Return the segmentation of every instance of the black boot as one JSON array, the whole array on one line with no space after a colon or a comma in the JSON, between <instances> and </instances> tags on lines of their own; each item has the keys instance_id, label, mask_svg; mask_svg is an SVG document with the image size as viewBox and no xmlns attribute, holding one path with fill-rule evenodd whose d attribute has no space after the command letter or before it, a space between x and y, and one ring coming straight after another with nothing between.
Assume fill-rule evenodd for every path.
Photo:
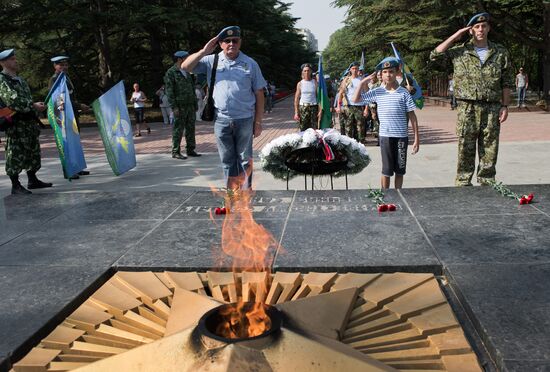
<instances>
[{"instance_id":1,"label":"black boot","mask_svg":"<svg viewBox=\"0 0 550 372\"><path fill-rule=\"evenodd\" d=\"M52 183L48 183L40 181L37 177L35 172L27 171L28 181L28 188L31 189L36 189L43 188L52 187Z\"/></svg>"},{"instance_id":2,"label":"black boot","mask_svg":"<svg viewBox=\"0 0 550 372\"><path fill-rule=\"evenodd\" d=\"M20 184L19 180L18 175L14 175L16 176L10 176L10 177L12 184L12 188L11 193L12 195L25 194L32 194L32 192L26 189Z\"/></svg>"}]
</instances>

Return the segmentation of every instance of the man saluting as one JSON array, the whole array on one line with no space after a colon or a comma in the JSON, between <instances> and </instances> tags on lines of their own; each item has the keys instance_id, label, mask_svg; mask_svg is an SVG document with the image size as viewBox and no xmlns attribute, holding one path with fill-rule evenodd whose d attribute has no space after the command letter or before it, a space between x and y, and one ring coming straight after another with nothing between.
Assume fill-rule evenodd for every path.
<instances>
[{"instance_id":1,"label":"man saluting","mask_svg":"<svg viewBox=\"0 0 550 372\"><path fill-rule=\"evenodd\" d=\"M490 15L486 13L481 13L472 17L465 28L459 30L439 45L431 52L430 59L435 60L442 57L450 58L454 68L454 94L458 104L458 114L456 132L459 141L457 171L455 182L456 186L472 186L471 181L475 168L476 144L478 145L479 162L477 172L477 180L479 184L485 185L495 178L499 139L500 125L507 119L510 96L510 90L514 85L514 78L509 54L503 47L488 40L488 34L490 30ZM450 48L456 42L466 33L471 34L471 39L463 44Z\"/></svg>"}]
</instances>

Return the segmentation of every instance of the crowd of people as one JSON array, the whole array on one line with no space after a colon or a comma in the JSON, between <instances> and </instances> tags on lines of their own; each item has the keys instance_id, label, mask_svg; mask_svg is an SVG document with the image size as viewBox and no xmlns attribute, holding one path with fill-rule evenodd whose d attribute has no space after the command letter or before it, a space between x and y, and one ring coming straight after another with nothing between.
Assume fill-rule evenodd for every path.
<instances>
[{"instance_id":1,"label":"crowd of people","mask_svg":"<svg viewBox=\"0 0 550 372\"><path fill-rule=\"evenodd\" d=\"M173 54L174 63L164 75L164 84L156 93L159 98L164 124L173 124L172 145L172 158L185 160L187 156L201 156L195 150L195 123L205 89L196 84L192 74L206 74L206 83L211 86L215 112L214 131L227 188L251 188L253 168L252 139L261 135L263 114L272 110L275 84L266 82L256 61L241 51L242 40L239 26L228 26L210 40L198 52L179 51ZM446 59L452 62L454 69L450 91L454 108L458 110L457 133L459 140L456 186L469 186L475 170L476 147L479 154L477 179L480 184L486 184L495 178L500 125L507 119L511 88L518 88L518 106L523 105L529 81L522 68L514 81L509 54L503 47L488 40L490 28L490 15L482 12L472 17L468 24L437 46L430 55L431 60ZM412 127L414 138L412 153L418 153L420 141L414 103L411 96L412 87L400 68L400 60L388 56L377 65L374 74L364 75L365 67L356 62L352 62L339 83L327 82L329 96L342 133L364 143L369 130L379 139L382 162L381 188L390 188L390 178L395 175L394 187L401 188L406 170L409 121ZM45 109L43 102L33 102L27 83L17 75L17 65L14 49L0 52L0 64L3 70L0 76L0 98L3 104L16 112L17 125L8 126L6 130L6 172L12 181L12 193L30 193L19 182L18 177L21 170L26 170L29 178L28 189L52 186L37 179L35 174L40 168L39 130L32 115ZM305 63L301 67L301 80L297 83L294 101L294 117L300 131L319 126L321 108L317 96L318 79L326 78L315 73L312 64ZM134 107L136 126L135 136L141 136L142 124L149 134L151 129L144 120L144 103L148 99L136 82L131 98ZM57 74L67 70L67 57L52 59ZM83 111L89 108L77 102L71 82L70 92L73 104ZM181 141L184 135L186 142L186 155L181 153ZM465 34L470 36L466 42L455 45ZM219 46L222 51L214 53Z\"/></svg>"}]
</instances>

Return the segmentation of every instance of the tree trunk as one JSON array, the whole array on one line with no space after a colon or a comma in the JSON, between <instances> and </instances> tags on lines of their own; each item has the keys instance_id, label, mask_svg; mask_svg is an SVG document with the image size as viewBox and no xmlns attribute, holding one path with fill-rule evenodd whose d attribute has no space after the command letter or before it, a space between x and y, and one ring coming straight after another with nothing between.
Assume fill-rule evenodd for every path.
<instances>
[{"instance_id":1,"label":"tree trunk","mask_svg":"<svg viewBox=\"0 0 550 372\"><path fill-rule=\"evenodd\" d=\"M105 26L102 22L98 22L95 32L95 36L99 51L98 57L100 81L99 80L100 89L104 91L108 90L113 84L113 79L111 67L111 58L110 47L108 37L108 32ZM97 14L107 14L108 10L108 6L105 0L92 0L90 5L92 12L97 12Z\"/></svg>"},{"instance_id":2,"label":"tree trunk","mask_svg":"<svg viewBox=\"0 0 550 372\"><path fill-rule=\"evenodd\" d=\"M152 76L153 90L156 91L163 84L164 68L162 61L163 57L162 49L160 39L160 34L158 29L152 27L147 30L149 34L151 49L151 70Z\"/></svg>"},{"instance_id":3,"label":"tree trunk","mask_svg":"<svg viewBox=\"0 0 550 372\"><path fill-rule=\"evenodd\" d=\"M550 2L544 2L544 14L543 16L544 26L543 45L544 43L543 56L543 85L543 98L546 102L546 106L547 110L550 110Z\"/></svg>"}]
</instances>

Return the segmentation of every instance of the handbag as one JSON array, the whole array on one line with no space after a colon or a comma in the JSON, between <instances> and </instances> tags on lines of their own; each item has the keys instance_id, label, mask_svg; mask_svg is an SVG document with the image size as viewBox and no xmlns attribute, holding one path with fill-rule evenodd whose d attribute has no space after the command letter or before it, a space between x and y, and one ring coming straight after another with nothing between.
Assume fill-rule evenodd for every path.
<instances>
[{"instance_id":1,"label":"handbag","mask_svg":"<svg viewBox=\"0 0 550 372\"><path fill-rule=\"evenodd\" d=\"M213 97L213 93L215 81L219 55L220 54L216 53L213 64L211 73L211 77L210 82L208 88L208 93L206 103L201 115L201 119L204 121L213 121L215 114L215 109Z\"/></svg>"}]
</instances>

